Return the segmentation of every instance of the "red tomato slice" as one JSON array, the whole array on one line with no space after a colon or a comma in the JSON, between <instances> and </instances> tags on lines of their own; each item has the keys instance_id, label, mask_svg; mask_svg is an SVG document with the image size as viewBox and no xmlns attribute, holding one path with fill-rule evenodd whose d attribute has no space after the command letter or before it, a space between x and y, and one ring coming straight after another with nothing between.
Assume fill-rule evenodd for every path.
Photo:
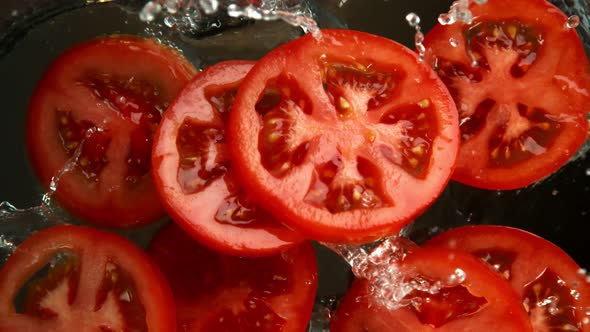
<instances>
[{"instance_id":1,"label":"red tomato slice","mask_svg":"<svg viewBox=\"0 0 590 332\"><path fill-rule=\"evenodd\" d=\"M575 29L566 28L567 17L547 1L537 0L489 0L486 5L470 5L475 18L473 24L438 25L426 35L427 58L451 91L459 110L462 145L453 179L472 186L490 189L513 189L526 186L547 176L565 164L586 140L588 126L586 115L590 107L590 79L587 56Z\"/></svg>"},{"instance_id":2,"label":"red tomato slice","mask_svg":"<svg viewBox=\"0 0 590 332\"><path fill-rule=\"evenodd\" d=\"M400 273L408 276L409 280L426 281L431 285L439 281L444 286L435 294L422 290L410 290L404 299L409 305L391 311L375 301L370 292L370 287L366 281L360 279L355 282L341 303L331 324L331 332L387 332L391 331L402 332L442 331L456 332L481 331L524 332L532 330L526 314L514 290L500 277L476 259L458 251L437 248L433 250L418 249L404 260L401 266ZM450 276L455 275L459 269L465 276L464 281L450 284Z\"/></svg>"},{"instance_id":3,"label":"red tomato slice","mask_svg":"<svg viewBox=\"0 0 590 332\"><path fill-rule=\"evenodd\" d=\"M221 254L201 246L174 224L169 224L157 234L147 249L170 283L176 300L179 331L212 332L300 332L305 330L311 314L317 285L317 270L313 248L309 242L289 249L280 254L261 258L243 258Z\"/></svg>"},{"instance_id":4,"label":"red tomato slice","mask_svg":"<svg viewBox=\"0 0 590 332\"><path fill-rule=\"evenodd\" d=\"M96 331L106 332L125 331L151 331L155 332L176 331L174 301L168 284L157 268L143 251L127 240L116 235L84 227L74 226L59 226L35 233L18 247L0 270L0 331L36 332L41 331L53 332ZM21 289L25 289L24 308L15 308L15 301Z\"/></svg>"},{"instance_id":5,"label":"red tomato slice","mask_svg":"<svg viewBox=\"0 0 590 332\"><path fill-rule=\"evenodd\" d=\"M302 237L295 232L285 227L254 205L252 200L237 182L232 173L227 173L230 167L225 127L235 94L241 81L255 62L251 61L228 61L209 67L189 83L165 113L155 137L152 159L154 180L165 207L174 220L196 239L214 249L240 256L257 256L275 253L302 241Z\"/></svg>"},{"instance_id":6,"label":"red tomato slice","mask_svg":"<svg viewBox=\"0 0 590 332\"><path fill-rule=\"evenodd\" d=\"M158 220L164 213L153 186L150 173L150 159L152 139L162 113L177 94L195 74L195 69L179 53L154 41L127 36L114 36L89 41L69 49L50 66L38 84L31 100L27 121L27 146L33 167L43 185L49 187L52 178L69 164L76 167L60 177L55 198L72 214L88 222L111 227L130 227Z\"/></svg>"},{"instance_id":7,"label":"red tomato slice","mask_svg":"<svg viewBox=\"0 0 590 332\"><path fill-rule=\"evenodd\" d=\"M319 41L309 35L275 49L257 63L245 78L237 94L229 125L232 157L242 184L253 196L282 221L310 238L334 242L364 242L397 232L430 204L444 188L453 170L459 142L456 109L448 91L428 66L421 63L413 52L390 40L365 33L346 30L323 30Z\"/></svg>"},{"instance_id":8,"label":"red tomato slice","mask_svg":"<svg viewBox=\"0 0 590 332\"><path fill-rule=\"evenodd\" d=\"M517 292L529 315L535 331L590 331L590 285L585 273L563 250L551 243L535 235L521 230L503 226L482 226L460 227L444 233L432 239L425 244L426 247L446 247L459 249L470 253L487 262L510 282L512 286Z\"/></svg>"}]
</instances>

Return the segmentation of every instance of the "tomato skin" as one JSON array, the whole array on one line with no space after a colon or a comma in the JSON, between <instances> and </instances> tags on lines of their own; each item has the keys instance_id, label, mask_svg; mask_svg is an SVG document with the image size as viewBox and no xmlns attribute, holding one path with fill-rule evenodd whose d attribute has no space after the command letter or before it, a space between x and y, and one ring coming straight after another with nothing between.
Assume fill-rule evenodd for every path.
<instances>
[{"instance_id":1,"label":"tomato skin","mask_svg":"<svg viewBox=\"0 0 590 332\"><path fill-rule=\"evenodd\" d=\"M590 331L588 324L582 322L587 316L587 309L590 305L590 287L586 275L577 263L563 250L550 242L534 234L518 229L505 226L483 225L463 226L438 235L425 243L423 247L432 248L440 248L445 247L460 250L478 256L482 253L490 251L493 253L498 251L512 254L511 263L507 264L509 281L521 299L525 298L526 286L543 274L547 270L551 270L571 289L575 290L580 294L578 299L574 301L575 318L582 327L580 331Z\"/></svg>"},{"instance_id":2,"label":"tomato skin","mask_svg":"<svg viewBox=\"0 0 590 332\"><path fill-rule=\"evenodd\" d=\"M418 248L402 262L400 272L406 274L423 276L430 280L439 280L445 284L458 268L465 272L465 280L459 284L466 288L472 295L485 298L487 302L476 311L466 316L455 318L436 328L420 322L415 311L406 306L394 311L390 311L373 300L369 292L367 280L357 279L341 303L331 324L331 331L338 332L425 331L533 331L516 294L508 284L474 258L459 251L440 248L430 249Z\"/></svg>"},{"instance_id":3,"label":"tomato skin","mask_svg":"<svg viewBox=\"0 0 590 332\"><path fill-rule=\"evenodd\" d=\"M81 257L82 274L94 289L78 289L76 301L84 303L88 296L97 296L92 292L98 289L97 279L102 278L101 267L93 265L107 258L130 275L137 291L137 295L145 310L148 331L176 332L174 302L171 291L164 277L149 257L139 248L131 242L117 235L81 226L57 226L35 233L22 243L9 258L0 270L0 320L0 331L40 331L52 331L52 320L46 321L36 317L17 313L13 302L19 291L32 276L46 265L58 253L73 253ZM61 326L60 332L78 331L81 326L87 326L92 323L86 315L97 308L85 308L81 306L75 317L66 317L72 320Z\"/></svg>"},{"instance_id":4,"label":"tomato skin","mask_svg":"<svg viewBox=\"0 0 590 332\"><path fill-rule=\"evenodd\" d=\"M446 82L450 89L456 89L455 97L461 120L469 120L485 99L496 101L496 105L482 120L486 122L484 129L462 142L456 169L452 179L471 186L485 189L502 190L518 189L531 184L551 174L568 162L587 139L588 131L587 113L590 108L590 80L588 59L581 41L575 29L565 28L568 17L548 1L538 0L491 0L482 5L471 4L470 8L474 16L473 24L458 23L446 26L438 24L425 37L424 43L427 49L426 60L436 68L442 59L461 64L469 70L471 61L466 44L468 29L491 22L519 22L531 27L541 42L526 73L521 77L511 75L511 66L517 56L499 48L483 47L491 59L487 61L493 68L487 73L483 69L484 79L472 81L464 76ZM517 103L543 109L555 120L559 128L556 138L539 153L526 146L522 149L533 155L521 162L496 166L490 164L493 157L492 139L494 130L505 123L507 115L497 109L515 107ZM518 124L508 124L509 128L519 131ZM449 40L454 40L457 46L451 46ZM467 124L460 129L464 134ZM503 67L494 70L493 65Z\"/></svg>"},{"instance_id":5,"label":"tomato skin","mask_svg":"<svg viewBox=\"0 0 590 332\"><path fill-rule=\"evenodd\" d=\"M257 258L245 258L226 255L209 249L197 243L176 225L172 223L163 227L156 235L148 247L148 252L169 281L176 301L179 331L203 331L232 332L269 331L296 332L303 331L307 326L313 307L317 285L317 269L314 252L310 242L304 242L277 255ZM251 326L255 322L260 322L263 326L266 320L280 320L279 327L272 328ZM261 315L259 310L265 310ZM224 320L226 325L220 324ZM256 304L248 308L252 303Z\"/></svg>"},{"instance_id":6,"label":"tomato skin","mask_svg":"<svg viewBox=\"0 0 590 332\"><path fill-rule=\"evenodd\" d=\"M195 239L211 248L231 255L255 257L275 254L304 240L301 235L285 227L270 216L258 213L256 220L245 225L222 223L216 219L224 203L229 202L228 197L235 197L234 192L239 191L237 181L231 172L236 166L229 165L229 169L223 171L223 175L215 177L200 191L193 193L185 193L178 179L182 157L177 146L182 126L189 120L202 128L215 128L217 135L225 136L225 112L230 112L231 104L226 111L216 110L207 96L208 89L229 90L236 88L255 62L235 60L222 62L207 68L196 76L182 91L165 113L154 139L152 158L154 181L163 205L173 220ZM212 160L218 164L222 164L228 160ZM223 155L222 146L215 153ZM231 189L228 181L232 182Z\"/></svg>"},{"instance_id":7,"label":"tomato skin","mask_svg":"<svg viewBox=\"0 0 590 332\"><path fill-rule=\"evenodd\" d=\"M440 193L450 178L454 165L459 141L457 116L454 105L447 90L431 69L419 62L416 55L393 41L365 33L346 30L322 30L320 42L308 35L275 49L257 63L244 80L238 92L229 124L230 152L235 163L241 166L236 171L244 187L259 201L265 203L265 208L286 224L309 238L331 242L366 242L399 232L401 228L426 209ZM433 143L432 156L425 172L426 181L414 178L384 159L377 145L368 143L362 147L357 147L361 139L372 141L370 129L367 137L349 137L357 134L361 127L352 124L358 120L342 121L335 115L335 107L322 84L320 62L324 59L330 63L332 56L335 62L357 61L369 63L390 70L401 77L418 77L419 84L413 80L400 78L402 92L393 88L391 97L371 102L379 103L366 118L378 122L377 116L387 109L429 98L437 110L431 113L441 131ZM301 104L313 111L311 115L297 113L293 131L303 139L309 139L308 155L282 178L277 178L265 167L260 148L263 143L258 134L264 133L261 119L255 110L268 82L282 75L297 83L304 96ZM375 167L371 172L382 182L376 186L387 206L380 208L355 209L332 214L326 207L317 207L304 202L313 186L311 182L317 168L338 153L342 153L343 164L349 162L350 170L360 164L351 155L355 153L370 160ZM362 99L363 95L354 93L346 97ZM322 135L322 130L333 130L328 134ZM377 134L377 142L386 137ZM420 186L421 190L410 190L416 186ZM352 143L350 148L344 145L348 142ZM301 119L313 118L314 122ZM374 163L372 158L380 160Z\"/></svg>"},{"instance_id":8,"label":"tomato skin","mask_svg":"<svg viewBox=\"0 0 590 332\"><path fill-rule=\"evenodd\" d=\"M54 198L70 213L76 217L96 225L121 228L134 227L156 221L165 215L152 183L148 159L135 167L146 168L133 183L127 181L127 168L136 156L130 153L133 149L142 154L149 153L150 133L144 139L141 132L133 131L143 126L150 131L153 124L142 124L147 117L129 120L128 110L118 105L117 92L109 89L108 77L116 78L129 77L129 82L144 82L154 88L154 98L163 106L173 98L195 74L195 68L177 52L155 41L131 36L109 36L88 41L77 45L67 50L51 64L38 83L31 99L27 116L26 143L31 164L41 184L46 188L50 186L51 179L62 170L73 156L66 153L62 132L57 127L60 120L55 115L62 111L70 116L70 123L84 124L88 120L110 137L97 143L108 146L103 156L108 159L101 166L95 183L81 172L79 164L71 171L67 172L60 177ZM97 88L87 82L104 74L106 87L100 97ZM130 95L136 99L128 101L129 105L144 112L141 97ZM90 157L100 158L100 150L88 152ZM86 132L79 139L84 139ZM149 93L144 89L141 93Z\"/></svg>"}]
</instances>

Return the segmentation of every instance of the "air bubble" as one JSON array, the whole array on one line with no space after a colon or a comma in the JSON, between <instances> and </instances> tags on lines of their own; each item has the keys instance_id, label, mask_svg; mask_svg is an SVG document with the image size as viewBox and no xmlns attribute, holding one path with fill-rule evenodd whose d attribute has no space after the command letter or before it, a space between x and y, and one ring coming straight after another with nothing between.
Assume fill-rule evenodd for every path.
<instances>
[{"instance_id":1,"label":"air bubble","mask_svg":"<svg viewBox=\"0 0 590 332\"><path fill-rule=\"evenodd\" d=\"M581 268L577 270L577 274L580 276L586 276L587 272L587 270L583 268Z\"/></svg>"},{"instance_id":2,"label":"air bubble","mask_svg":"<svg viewBox=\"0 0 590 332\"><path fill-rule=\"evenodd\" d=\"M176 18L172 16L168 16L164 18L164 23L167 27L172 28L175 26L176 26L177 22Z\"/></svg>"},{"instance_id":3,"label":"air bubble","mask_svg":"<svg viewBox=\"0 0 590 332\"><path fill-rule=\"evenodd\" d=\"M449 38L449 42L452 47L457 47L459 45L457 40L454 38Z\"/></svg>"},{"instance_id":4,"label":"air bubble","mask_svg":"<svg viewBox=\"0 0 590 332\"><path fill-rule=\"evenodd\" d=\"M585 170L585 172L586 176L590 176L590 168L589 168Z\"/></svg>"},{"instance_id":5,"label":"air bubble","mask_svg":"<svg viewBox=\"0 0 590 332\"><path fill-rule=\"evenodd\" d=\"M411 27L415 28L416 27L420 24L421 20L419 16L417 14L413 13L410 13L406 15L406 20L410 26Z\"/></svg>"},{"instance_id":6,"label":"air bubble","mask_svg":"<svg viewBox=\"0 0 590 332\"><path fill-rule=\"evenodd\" d=\"M164 6L169 14L176 14L181 8L181 2L177 0L167 0L164 2Z\"/></svg>"},{"instance_id":7,"label":"air bubble","mask_svg":"<svg viewBox=\"0 0 590 332\"><path fill-rule=\"evenodd\" d=\"M553 189L551 193L552 195L553 196L557 196L559 193L559 191L555 189L554 190Z\"/></svg>"},{"instance_id":8,"label":"air bubble","mask_svg":"<svg viewBox=\"0 0 590 332\"><path fill-rule=\"evenodd\" d=\"M565 28L568 29L574 29L579 26L580 22L580 20L579 16L575 15L569 16L565 24Z\"/></svg>"},{"instance_id":9,"label":"air bubble","mask_svg":"<svg viewBox=\"0 0 590 332\"><path fill-rule=\"evenodd\" d=\"M573 288L570 292L570 294L574 299L575 300L580 300L581 296L580 292L574 289Z\"/></svg>"}]
</instances>

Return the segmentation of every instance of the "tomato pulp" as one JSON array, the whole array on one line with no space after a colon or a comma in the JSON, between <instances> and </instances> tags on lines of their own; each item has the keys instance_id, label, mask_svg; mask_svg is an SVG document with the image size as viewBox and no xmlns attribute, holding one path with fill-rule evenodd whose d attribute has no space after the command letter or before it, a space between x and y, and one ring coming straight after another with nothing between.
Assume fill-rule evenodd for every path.
<instances>
[{"instance_id":1,"label":"tomato pulp","mask_svg":"<svg viewBox=\"0 0 590 332\"><path fill-rule=\"evenodd\" d=\"M177 306L178 324L179 331L212 332L297 332L304 331L309 321L314 301L317 284L317 270L314 252L310 242L306 242L273 256L257 258L243 258L221 254L201 246L173 223L164 227L155 237L147 250L167 278L172 288Z\"/></svg>"},{"instance_id":2,"label":"tomato pulp","mask_svg":"<svg viewBox=\"0 0 590 332\"><path fill-rule=\"evenodd\" d=\"M27 147L34 170L45 187L53 186L52 179L59 175L55 196L60 204L73 215L91 223L113 227L130 227L154 221L164 215L151 179L150 162L152 139L163 112L176 95L193 76L196 70L179 53L154 41L128 36L112 36L85 42L68 50L52 63L38 84L31 99L27 119Z\"/></svg>"},{"instance_id":3,"label":"tomato pulp","mask_svg":"<svg viewBox=\"0 0 590 332\"><path fill-rule=\"evenodd\" d=\"M18 247L0 270L0 332L20 331L25 332L45 331L52 332L96 331L110 332L118 331L176 332L174 302L170 288L161 273L142 250L127 240L116 235L84 227L74 226L59 226L35 233ZM15 308L15 302L21 288L25 288L24 305L20 308Z\"/></svg>"},{"instance_id":4,"label":"tomato pulp","mask_svg":"<svg viewBox=\"0 0 590 332\"><path fill-rule=\"evenodd\" d=\"M240 180L248 192L283 222L311 238L335 242L364 242L397 232L432 203L447 183L453 170L459 142L457 112L448 91L430 68L419 61L414 53L393 41L365 33L346 30L324 30L318 39L308 35L275 49L257 63L242 82L235 100L229 126L230 150Z\"/></svg>"},{"instance_id":5,"label":"tomato pulp","mask_svg":"<svg viewBox=\"0 0 590 332\"><path fill-rule=\"evenodd\" d=\"M401 300L405 305L393 310L389 310L375 299L370 286L365 280L357 279L338 308L331 325L331 332L379 332L394 331L399 332L454 331L510 331L519 332L532 331L531 325L515 291L500 277L476 259L462 252L442 248L428 249L419 248L407 256L400 266L400 270L393 272L404 275L404 282L412 286Z\"/></svg>"},{"instance_id":6,"label":"tomato pulp","mask_svg":"<svg viewBox=\"0 0 590 332\"><path fill-rule=\"evenodd\" d=\"M424 43L427 48L427 59L447 85L455 100L460 117L461 147L453 179L472 186L489 189L513 189L526 186L547 176L565 164L586 140L588 127L587 114L590 109L590 83L589 66L583 45L575 30L567 27L568 18L548 1L530 0L490 0L486 4L469 6L474 16L473 24L438 25L426 35Z\"/></svg>"},{"instance_id":7,"label":"tomato pulp","mask_svg":"<svg viewBox=\"0 0 590 332\"><path fill-rule=\"evenodd\" d=\"M525 308L536 331L590 331L590 318L587 311L590 306L590 286L585 272L562 250L548 241L525 231L509 227L482 225L478 226L465 226L443 233L427 242L424 246L433 248L447 247L465 251L476 256L486 262L508 281L517 292Z\"/></svg>"},{"instance_id":8,"label":"tomato pulp","mask_svg":"<svg viewBox=\"0 0 590 332\"><path fill-rule=\"evenodd\" d=\"M187 85L165 113L155 137L152 158L154 181L159 192L164 206L173 219L186 231L201 242L214 249L227 253L242 256L259 256L278 252L303 240L299 234L285 227L267 213L260 209L240 186L231 169L241 165L233 165L227 151L226 124L232 105L235 94L241 81L253 65L254 61L226 61L207 68Z\"/></svg>"}]
</instances>

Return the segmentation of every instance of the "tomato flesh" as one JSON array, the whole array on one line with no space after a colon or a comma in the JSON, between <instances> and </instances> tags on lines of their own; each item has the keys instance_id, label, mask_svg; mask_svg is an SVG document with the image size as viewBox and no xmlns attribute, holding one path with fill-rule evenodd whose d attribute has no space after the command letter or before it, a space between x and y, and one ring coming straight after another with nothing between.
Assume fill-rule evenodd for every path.
<instances>
[{"instance_id":1,"label":"tomato flesh","mask_svg":"<svg viewBox=\"0 0 590 332\"><path fill-rule=\"evenodd\" d=\"M453 103L447 91L429 68L420 63L415 55L396 43L372 35L346 30L325 30L319 40L306 36L276 49L259 61L245 78L236 96L234 109L230 115L229 136L231 158L241 166L235 170L245 188L256 200L266 202L267 209L289 226L311 238L334 242L364 242L396 232L429 205L444 186L453 168L458 142L458 125ZM414 186L420 186L422 190L410 192Z\"/></svg>"},{"instance_id":2,"label":"tomato flesh","mask_svg":"<svg viewBox=\"0 0 590 332\"><path fill-rule=\"evenodd\" d=\"M317 275L313 251L309 243L305 243L276 255L257 258L242 258L224 255L201 246L175 225L168 225L158 233L150 245L148 251L166 276L173 290L178 310L178 326L180 331L251 331L286 332L303 330L307 325L313 304L317 282Z\"/></svg>"},{"instance_id":3,"label":"tomato flesh","mask_svg":"<svg viewBox=\"0 0 590 332\"><path fill-rule=\"evenodd\" d=\"M459 112L462 144L457 167L453 179L472 186L489 189L514 189L526 186L547 176L567 162L581 146L587 137L587 111L590 106L590 76L586 70L588 63L583 46L574 29L564 29L568 18L549 2L495 0L482 5L471 5L475 20L472 24L438 25L426 37L427 57L453 96Z\"/></svg>"},{"instance_id":4,"label":"tomato flesh","mask_svg":"<svg viewBox=\"0 0 590 332\"><path fill-rule=\"evenodd\" d=\"M434 238L425 244L426 247L449 247L466 251L486 262L509 282L518 293L531 321L535 331L590 331L586 308L590 302L590 288L584 276L579 274L580 268L566 253L551 243L525 231L502 226L466 226L449 231Z\"/></svg>"},{"instance_id":5,"label":"tomato flesh","mask_svg":"<svg viewBox=\"0 0 590 332\"><path fill-rule=\"evenodd\" d=\"M172 295L163 277L143 252L125 239L104 232L76 226L63 226L49 229L35 234L19 246L0 271L0 292L2 299L0 306L0 331L77 331L81 326L104 332L127 331L174 331L175 319ZM15 308L14 303L22 287L25 296L22 308Z\"/></svg>"},{"instance_id":6,"label":"tomato flesh","mask_svg":"<svg viewBox=\"0 0 590 332\"><path fill-rule=\"evenodd\" d=\"M211 66L195 77L180 94L165 114L155 140L153 156L154 174L156 185L166 209L175 221L196 239L210 247L229 254L244 256L261 256L274 254L303 240L302 236L280 224L280 220L269 215L240 185L233 170L241 165L233 163L229 155L225 124L228 120L236 92L243 78L253 65L251 61L228 61Z\"/></svg>"},{"instance_id":7,"label":"tomato flesh","mask_svg":"<svg viewBox=\"0 0 590 332\"><path fill-rule=\"evenodd\" d=\"M390 285L407 290L407 295L402 298L397 309L388 310L372 291L370 286L366 280L357 279L342 301L331 324L331 331L338 332L421 331L472 331L496 329L500 331L532 331L531 325L515 291L499 276L476 259L461 252L442 248L426 249L420 248L407 255L394 273L401 273L401 277L395 280L404 280L404 285ZM456 275L456 271L462 271L465 278L452 281L451 276Z\"/></svg>"},{"instance_id":8,"label":"tomato flesh","mask_svg":"<svg viewBox=\"0 0 590 332\"><path fill-rule=\"evenodd\" d=\"M43 185L57 184L57 190L54 196L61 205L74 216L94 224L113 227L132 227L156 221L164 215L153 186L151 175L151 152L154 134L163 112L175 96L194 74L195 70L189 62L174 51L154 41L128 36L113 36L96 39L77 45L63 53L49 68L38 83L30 103L27 121L27 146L33 167Z\"/></svg>"}]
</instances>

